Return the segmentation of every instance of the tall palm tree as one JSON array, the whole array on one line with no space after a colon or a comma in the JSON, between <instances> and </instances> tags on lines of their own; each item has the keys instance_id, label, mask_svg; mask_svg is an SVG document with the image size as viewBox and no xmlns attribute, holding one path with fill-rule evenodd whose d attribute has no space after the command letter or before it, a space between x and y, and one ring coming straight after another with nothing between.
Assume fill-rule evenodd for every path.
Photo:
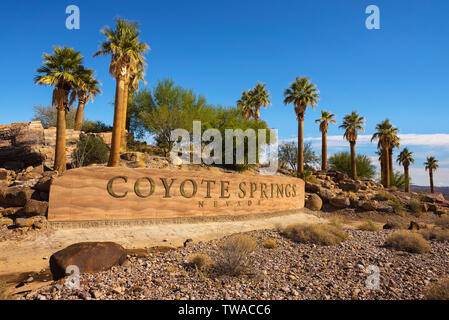
<instances>
[{"instance_id":1,"label":"tall palm tree","mask_svg":"<svg viewBox=\"0 0 449 320\"><path fill-rule=\"evenodd\" d=\"M54 170L62 174L66 169L66 113L76 97L76 92L75 88L81 83L77 72L82 64L83 58L79 51L75 51L73 48L61 47L54 47L54 53L50 54L44 53L43 58L43 65L37 69L38 75L34 77L34 82L39 85L46 85L53 86L52 104L56 107L57 113L56 147L55 152Z\"/></svg>"},{"instance_id":2,"label":"tall palm tree","mask_svg":"<svg viewBox=\"0 0 449 320\"><path fill-rule=\"evenodd\" d=\"M243 91L241 97L237 102L237 106L241 112L245 120L249 120L250 118L254 118L255 114L253 107L250 102L250 97L248 91Z\"/></svg>"},{"instance_id":3,"label":"tall palm tree","mask_svg":"<svg viewBox=\"0 0 449 320\"><path fill-rule=\"evenodd\" d=\"M93 99L97 94L101 94L102 90L98 87L101 85L99 81L94 78L94 71L90 69L84 68L82 65L78 71L77 71L81 80L80 83L76 89L77 93L78 103L78 107L76 112L75 123L75 130L80 131L82 127L84 112L85 105L91 100L93 103Z\"/></svg>"},{"instance_id":4,"label":"tall palm tree","mask_svg":"<svg viewBox=\"0 0 449 320\"><path fill-rule=\"evenodd\" d=\"M376 132L372 135L371 141L378 140L378 147L381 151L381 169L382 183L387 189L390 185L391 176L390 172L393 171L392 164L392 151L390 156L390 149L392 150L394 146L398 145L400 139L397 137L398 129L393 126L388 119L387 119L382 122L376 125Z\"/></svg>"},{"instance_id":5,"label":"tall palm tree","mask_svg":"<svg viewBox=\"0 0 449 320\"><path fill-rule=\"evenodd\" d=\"M129 80L125 84L125 90L124 88L125 93L123 96L124 117L123 118L121 133L121 152L127 152L127 133L129 130L129 126L130 122L128 116L128 103L134 92L139 90L139 86L140 82L146 83L144 78L145 72L145 66L141 63L130 76Z\"/></svg>"},{"instance_id":6,"label":"tall palm tree","mask_svg":"<svg viewBox=\"0 0 449 320\"><path fill-rule=\"evenodd\" d=\"M426 171L428 170L429 171L430 185L431 193L434 193L434 187L433 172L437 170L439 167L438 160L434 159L436 158L432 156L431 157L427 157L427 161L424 163Z\"/></svg>"},{"instance_id":7,"label":"tall palm tree","mask_svg":"<svg viewBox=\"0 0 449 320\"><path fill-rule=\"evenodd\" d=\"M258 83L255 88L249 91L248 93L249 101L250 105L254 107L254 119L257 121L261 120L260 119L260 110L262 106L265 108L269 105L271 105L269 91L265 88L266 84L264 84Z\"/></svg>"},{"instance_id":8,"label":"tall palm tree","mask_svg":"<svg viewBox=\"0 0 449 320\"><path fill-rule=\"evenodd\" d=\"M302 178L304 170L304 142L303 131L304 119L306 110L309 105L314 109L317 104L320 97L319 95L319 91L313 83L309 81L309 79L305 77L297 77L295 81L284 91L284 104L288 104L292 103L297 117L298 125L298 153L297 176Z\"/></svg>"},{"instance_id":9,"label":"tall palm tree","mask_svg":"<svg viewBox=\"0 0 449 320\"><path fill-rule=\"evenodd\" d=\"M400 139L397 134L398 130L397 128L392 127L392 131L391 144L388 150L388 154L389 158L388 162L390 178L390 181L393 181L394 178L393 159L394 148L400 149Z\"/></svg>"},{"instance_id":10,"label":"tall palm tree","mask_svg":"<svg viewBox=\"0 0 449 320\"><path fill-rule=\"evenodd\" d=\"M405 185L405 192L410 192L410 184L409 167L411 163L414 163L413 152L411 152L406 148L404 148L400 153L397 158L397 162L404 167Z\"/></svg>"},{"instance_id":11,"label":"tall palm tree","mask_svg":"<svg viewBox=\"0 0 449 320\"><path fill-rule=\"evenodd\" d=\"M319 128L322 134L322 170L325 171L327 170L327 140L328 124L331 123L336 123L336 122L335 118L334 120L335 114L332 114L327 111L321 111L321 116L319 120L318 118L315 122L320 124Z\"/></svg>"},{"instance_id":12,"label":"tall palm tree","mask_svg":"<svg viewBox=\"0 0 449 320\"><path fill-rule=\"evenodd\" d=\"M345 129L344 138L350 143L351 159L351 167L352 179L357 180L356 155L355 148L358 135L358 131L364 132L363 126L365 122L365 118L360 116L355 110L350 114L345 116L342 124L339 128Z\"/></svg>"},{"instance_id":13,"label":"tall palm tree","mask_svg":"<svg viewBox=\"0 0 449 320\"><path fill-rule=\"evenodd\" d=\"M123 118L126 117L124 106L125 96L128 93L125 86L138 67L145 64L145 57L142 55L150 48L147 44L140 42L139 36L138 23L131 22L117 17L116 24L116 28L105 27L102 32L107 38L101 45L101 49L93 56L104 55L111 55L111 61L109 69L110 74L116 79L116 88L113 129L110 156L108 166L113 167L118 167L120 150L121 138L123 130Z\"/></svg>"}]
</instances>

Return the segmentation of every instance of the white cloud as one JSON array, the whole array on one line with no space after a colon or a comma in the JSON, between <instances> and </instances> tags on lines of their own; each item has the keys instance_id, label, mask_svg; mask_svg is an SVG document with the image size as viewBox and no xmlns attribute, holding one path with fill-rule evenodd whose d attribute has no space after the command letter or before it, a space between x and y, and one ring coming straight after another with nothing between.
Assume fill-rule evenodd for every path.
<instances>
[{"instance_id":1,"label":"white cloud","mask_svg":"<svg viewBox=\"0 0 449 320\"><path fill-rule=\"evenodd\" d=\"M439 147L445 147L449 148L449 134L400 134L399 136L401 140L401 145L406 146L416 146ZM342 135L336 136L328 136L328 147L347 146L348 142L344 139ZM372 135L359 135L357 142L358 145L370 144L372 143L377 145L377 142L371 142ZM321 137L306 137L304 140L307 142L313 142L321 143ZM296 138L282 140L283 142L296 141Z\"/></svg>"},{"instance_id":2,"label":"white cloud","mask_svg":"<svg viewBox=\"0 0 449 320\"><path fill-rule=\"evenodd\" d=\"M410 174L412 181L412 183L418 185L427 186L430 184L428 171L423 168L410 168ZM434 174L434 182L435 186L449 186L449 168L439 168Z\"/></svg>"}]
</instances>

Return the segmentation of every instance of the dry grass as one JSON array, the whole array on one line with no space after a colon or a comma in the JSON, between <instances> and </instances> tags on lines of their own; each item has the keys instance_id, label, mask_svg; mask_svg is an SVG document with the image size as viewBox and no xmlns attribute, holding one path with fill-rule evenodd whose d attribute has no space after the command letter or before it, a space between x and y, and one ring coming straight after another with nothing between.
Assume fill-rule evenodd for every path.
<instances>
[{"instance_id":1,"label":"dry grass","mask_svg":"<svg viewBox=\"0 0 449 320\"><path fill-rule=\"evenodd\" d=\"M358 230L367 231L378 231L380 229L373 221L369 220L368 220L364 222L357 227Z\"/></svg>"},{"instance_id":2,"label":"dry grass","mask_svg":"<svg viewBox=\"0 0 449 320\"><path fill-rule=\"evenodd\" d=\"M396 200L397 199L394 195L389 192L384 190L381 190L377 192L376 198L381 201L383 201Z\"/></svg>"},{"instance_id":3,"label":"dry grass","mask_svg":"<svg viewBox=\"0 0 449 320\"><path fill-rule=\"evenodd\" d=\"M422 209L422 205L421 201L415 199L411 199L408 205L411 211L417 215L421 215L423 211Z\"/></svg>"},{"instance_id":4,"label":"dry grass","mask_svg":"<svg viewBox=\"0 0 449 320\"><path fill-rule=\"evenodd\" d=\"M449 229L449 215L444 215L439 218L438 219L435 224L445 229Z\"/></svg>"},{"instance_id":5,"label":"dry grass","mask_svg":"<svg viewBox=\"0 0 449 320\"><path fill-rule=\"evenodd\" d=\"M385 246L396 250L409 252L412 253L425 253L430 251L430 246L426 240L421 234L413 232L407 231L398 231L387 238L385 242Z\"/></svg>"},{"instance_id":6,"label":"dry grass","mask_svg":"<svg viewBox=\"0 0 449 320\"><path fill-rule=\"evenodd\" d=\"M211 264L211 259L208 255L204 254L196 254L192 256L189 258L191 264L196 268L200 270L204 270L208 268Z\"/></svg>"},{"instance_id":7,"label":"dry grass","mask_svg":"<svg viewBox=\"0 0 449 320\"><path fill-rule=\"evenodd\" d=\"M221 274L233 276L237 276L250 270L251 266L249 258L249 254L255 250L257 246L257 242L248 236L240 235L235 235L228 238L221 244L219 256L215 264L215 268L218 273Z\"/></svg>"},{"instance_id":8,"label":"dry grass","mask_svg":"<svg viewBox=\"0 0 449 320\"><path fill-rule=\"evenodd\" d=\"M263 242L263 247L267 248L268 249L273 249L277 247L276 241L273 239L268 239Z\"/></svg>"},{"instance_id":9,"label":"dry grass","mask_svg":"<svg viewBox=\"0 0 449 320\"><path fill-rule=\"evenodd\" d=\"M394 212L398 215L402 217L404 217L406 213L406 210L404 205L400 200L395 198L394 200L389 200L388 203L392 207Z\"/></svg>"},{"instance_id":10,"label":"dry grass","mask_svg":"<svg viewBox=\"0 0 449 320\"><path fill-rule=\"evenodd\" d=\"M337 224L295 224L286 227L283 231L283 234L290 239L297 242L302 243L311 243L321 245L333 245L338 244L344 241L348 238L348 234Z\"/></svg>"},{"instance_id":11,"label":"dry grass","mask_svg":"<svg viewBox=\"0 0 449 320\"><path fill-rule=\"evenodd\" d=\"M449 300L449 279L444 279L428 286L424 291L425 299L428 300Z\"/></svg>"},{"instance_id":12,"label":"dry grass","mask_svg":"<svg viewBox=\"0 0 449 320\"><path fill-rule=\"evenodd\" d=\"M449 230L436 227L432 228L422 229L419 232L424 238L428 240L445 241L449 241Z\"/></svg>"}]
</instances>

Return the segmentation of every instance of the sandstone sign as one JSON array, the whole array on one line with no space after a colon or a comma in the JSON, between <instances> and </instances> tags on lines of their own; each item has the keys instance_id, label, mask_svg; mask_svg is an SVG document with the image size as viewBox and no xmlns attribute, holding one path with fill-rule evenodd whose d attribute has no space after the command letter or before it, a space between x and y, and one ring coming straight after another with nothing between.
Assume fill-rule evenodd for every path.
<instances>
[{"instance_id":1,"label":"sandstone sign","mask_svg":"<svg viewBox=\"0 0 449 320\"><path fill-rule=\"evenodd\" d=\"M88 167L71 170L55 179L51 187L48 218L52 222L155 219L244 215L288 211L304 208L304 183L301 179L278 176L261 176L199 171L94 167Z\"/></svg>"}]
</instances>

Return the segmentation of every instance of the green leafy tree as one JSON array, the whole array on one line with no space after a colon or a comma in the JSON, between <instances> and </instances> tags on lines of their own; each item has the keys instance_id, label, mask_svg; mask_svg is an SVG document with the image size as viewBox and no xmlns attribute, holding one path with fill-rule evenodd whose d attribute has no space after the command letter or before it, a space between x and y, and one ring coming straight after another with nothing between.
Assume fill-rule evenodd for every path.
<instances>
[{"instance_id":1,"label":"green leafy tree","mask_svg":"<svg viewBox=\"0 0 449 320\"><path fill-rule=\"evenodd\" d=\"M351 155L347 152L342 152L331 155L329 158L329 166L330 170L332 170L347 173L345 174L352 175L351 160ZM358 176L361 179L372 179L375 177L376 173L375 167L372 163L370 158L365 155L357 155L356 160L356 164Z\"/></svg>"},{"instance_id":2,"label":"green leafy tree","mask_svg":"<svg viewBox=\"0 0 449 320\"><path fill-rule=\"evenodd\" d=\"M75 149L72 154L73 163L71 164L75 167L80 167L87 166L93 164L102 164L107 162L109 155L109 147L105 143L101 137L91 134L83 134L80 138Z\"/></svg>"},{"instance_id":3,"label":"green leafy tree","mask_svg":"<svg viewBox=\"0 0 449 320\"><path fill-rule=\"evenodd\" d=\"M34 111L31 121L40 121L45 129L52 127L57 127L57 110L55 106L33 106ZM66 129L74 129L75 121L76 110L72 108L66 113Z\"/></svg>"},{"instance_id":4,"label":"green leafy tree","mask_svg":"<svg viewBox=\"0 0 449 320\"><path fill-rule=\"evenodd\" d=\"M290 169L297 170L297 166L298 148L296 142L287 142L289 143L284 143L279 146L279 159L280 167L286 169ZM319 161L319 157L313 150L311 143L306 143L304 146L304 166L306 170L311 170L315 168Z\"/></svg>"},{"instance_id":5,"label":"green leafy tree","mask_svg":"<svg viewBox=\"0 0 449 320\"><path fill-rule=\"evenodd\" d=\"M306 110L309 105L314 109L318 102L319 98L319 91L314 84L310 82L308 78L304 77L297 77L295 81L284 92L284 105L293 104L298 122L298 151L297 176L302 177L304 169L304 136L303 132L304 120Z\"/></svg>"},{"instance_id":6,"label":"green leafy tree","mask_svg":"<svg viewBox=\"0 0 449 320\"><path fill-rule=\"evenodd\" d=\"M345 116L342 125L339 127L345 130L344 137L350 143L351 159L351 176L353 180L358 178L357 170L356 153L355 149L356 143L358 136L358 131L364 132L363 126L365 121L364 117L359 116L357 112L354 111L350 114Z\"/></svg>"}]
</instances>

